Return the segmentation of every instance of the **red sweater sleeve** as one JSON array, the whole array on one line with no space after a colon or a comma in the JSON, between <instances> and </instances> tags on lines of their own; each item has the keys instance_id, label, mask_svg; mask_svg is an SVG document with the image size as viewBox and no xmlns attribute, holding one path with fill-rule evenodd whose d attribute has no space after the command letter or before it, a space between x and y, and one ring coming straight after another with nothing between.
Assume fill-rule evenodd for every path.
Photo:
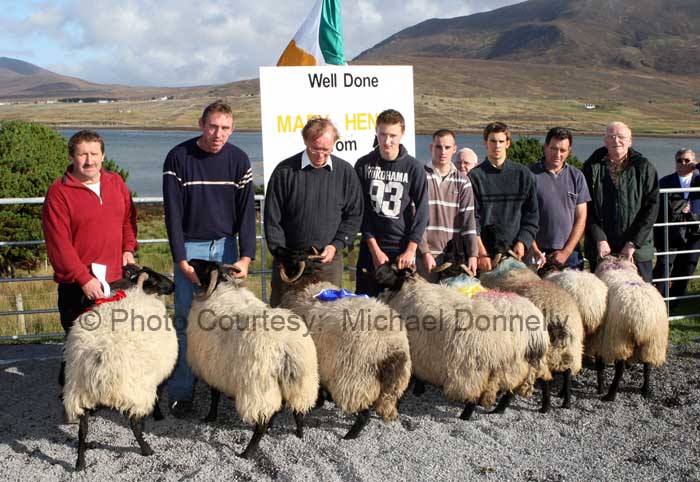
<instances>
[{"instance_id":1,"label":"red sweater sleeve","mask_svg":"<svg viewBox=\"0 0 700 482\"><path fill-rule=\"evenodd\" d=\"M137 219L136 210L127 186L120 178L120 186L124 199L125 213L122 228L122 252L128 251L134 253L138 247L137 238Z\"/></svg>"}]
</instances>

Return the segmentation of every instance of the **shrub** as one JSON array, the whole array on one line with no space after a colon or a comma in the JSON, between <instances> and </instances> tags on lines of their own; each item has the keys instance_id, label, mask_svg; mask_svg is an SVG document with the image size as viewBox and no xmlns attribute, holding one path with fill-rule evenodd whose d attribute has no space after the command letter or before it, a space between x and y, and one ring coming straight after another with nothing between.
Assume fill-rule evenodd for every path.
<instances>
[{"instance_id":1,"label":"shrub","mask_svg":"<svg viewBox=\"0 0 700 482\"><path fill-rule=\"evenodd\" d=\"M517 140L511 142L511 146L508 150L508 159L526 166L540 161L544 156L544 151L543 146L537 138L525 136L519 136ZM582 164L575 155L571 154L567 159L568 163L580 169Z\"/></svg>"},{"instance_id":2,"label":"shrub","mask_svg":"<svg viewBox=\"0 0 700 482\"><path fill-rule=\"evenodd\" d=\"M51 184L63 174L69 162L67 155L67 140L54 130L42 125L17 121L10 121L0 124L0 198L31 197L43 197ZM0 207L0 241L29 241L44 239L41 227L41 205L22 204ZM2 246L0 250L0 272L4 276L14 274L15 266L32 270L45 255L44 246ZM104 168L118 173L126 180L129 174L111 160L105 159Z\"/></svg>"}]
</instances>

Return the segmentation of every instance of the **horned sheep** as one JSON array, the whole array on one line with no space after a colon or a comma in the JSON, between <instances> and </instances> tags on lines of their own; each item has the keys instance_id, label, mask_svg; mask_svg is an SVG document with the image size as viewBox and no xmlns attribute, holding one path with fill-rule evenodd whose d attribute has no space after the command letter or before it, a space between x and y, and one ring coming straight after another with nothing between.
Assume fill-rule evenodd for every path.
<instances>
[{"instance_id":1,"label":"horned sheep","mask_svg":"<svg viewBox=\"0 0 700 482\"><path fill-rule=\"evenodd\" d=\"M101 407L112 408L128 415L131 427L143 455L150 455L154 452L143 437L143 418L157 409L157 386L168 377L175 365L177 357L177 339L168 318L165 304L155 294L170 294L174 290L172 281L147 269L130 267L130 279L114 284L112 288L132 286L122 291L117 291L111 302L102 302L93 306L76 320L66 339L63 353L66 367L63 403L68 421L79 419L77 471L84 470L89 411Z\"/></svg>"},{"instance_id":2,"label":"horned sheep","mask_svg":"<svg viewBox=\"0 0 700 482\"><path fill-rule=\"evenodd\" d=\"M660 366L665 362L668 345L669 324L665 304L661 295L651 284L645 282L638 274L634 263L626 259L609 256L600 261L596 269L596 275L608 285L608 300L605 324L601 336L600 352L604 363L615 363L615 374L607 395L603 397L603 401L614 401L627 362L641 362L643 366L643 383L641 391L643 397L647 398L651 397L651 384L650 380L651 368Z\"/></svg>"},{"instance_id":3,"label":"horned sheep","mask_svg":"<svg viewBox=\"0 0 700 482\"><path fill-rule=\"evenodd\" d=\"M314 272L313 255L310 260L305 253L289 251L282 257L281 277L289 285L282 298L282 306L287 307L305 319L318 351L319 367L322 387L329 391L334 402L342 411L356 415L355 422L344 438L349 439L356 438L369 421L371 406L386 421L395 420L398 415L397 404L410 382L411 364L409 344L401 318L378 300L363 297L342 298L332 302L321 301L314 296L325 290L337 291L338 287L329 282L319 281Z\"/></svg>"},{"instance_id":4,"label":"horned sheep","mask_svg":"<svg viewBox=\"0 0 700 482\"><path fill-rule=\"evenodd\" d=\"M450 287L431 284L409 269L400 270L388 263L379 267L374 274L376 280L385 290L379 297L406 318L414 370L417 380L443 387L446 398L466 405L459 418L469 420L477 404L488 408L495 403L498 392L503 393L494 412L502 413L511 401L514 390L527 396L537 375L547 377L542 371L549 342L542 324L539 329L531 330L510 326L498 320L506 319L495 307L491 296L474 296L472 300ZM482 321L487 321L489 326L479 327Z\"/></svg>"},{"instance_id":5,"label":"horned sheep","mask_svg":"<svg viewBox=\"0 0 700 482\"><path fill-rule=\"evenodd\" d=\"M202 285L207 287L205 294L195 294L188 318L187 337L187 359L195 374L212 387L212 396L210 412L205 420L212 421L216 419L220 391L233 399L241 420L255 425L254 433L247 447L239 456L247 459L256 448L274 416L286 405L293 411L297 428L296 434L300 439L303 435L303 417L314 405L317 397L319 382L316 351L313 340L308 335L302 321L289 310L271 308L244 287L244 281L234 277L235 267L204 260L190 260Z\"/></svg>"}]
</instances>

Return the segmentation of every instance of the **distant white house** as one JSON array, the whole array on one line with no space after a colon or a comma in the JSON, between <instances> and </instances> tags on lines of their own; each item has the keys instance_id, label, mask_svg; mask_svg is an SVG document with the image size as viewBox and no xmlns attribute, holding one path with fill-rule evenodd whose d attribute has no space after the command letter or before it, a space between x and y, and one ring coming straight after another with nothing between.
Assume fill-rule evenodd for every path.
<instances>
[{"instance_id":1,"label":"distant white house","mask_svg":"<svg viewBox=\"0 0 700 482\"><path fill-rule=\"evenodd\" d=\"M585 109L590 110L596 109L598 107L595 104L587 103L584 105Z\"/></svg>"}]
</instances>

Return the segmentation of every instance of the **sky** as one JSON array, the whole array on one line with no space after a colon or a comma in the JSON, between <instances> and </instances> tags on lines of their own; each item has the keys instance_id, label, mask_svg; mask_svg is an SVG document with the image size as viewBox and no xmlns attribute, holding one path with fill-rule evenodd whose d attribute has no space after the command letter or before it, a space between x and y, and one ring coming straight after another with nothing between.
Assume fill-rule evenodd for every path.
<instances>
[{"instance_id":1,"label":"sky","mask_svg":"<svg viewBox=\"0 0 700 482\"><path fill-rule=\"evenodd\" d=\"M273 66L313 6L316 0L118 0L0 0L0 55L26 61L57 73L100 83L151 86L185 86L217 84L258 77L259 66ZM345 51L348 60L396 32L430 18L454 18L517 3L523 0L348 0L341 2Z\"/></svg>"}]
</instances>

